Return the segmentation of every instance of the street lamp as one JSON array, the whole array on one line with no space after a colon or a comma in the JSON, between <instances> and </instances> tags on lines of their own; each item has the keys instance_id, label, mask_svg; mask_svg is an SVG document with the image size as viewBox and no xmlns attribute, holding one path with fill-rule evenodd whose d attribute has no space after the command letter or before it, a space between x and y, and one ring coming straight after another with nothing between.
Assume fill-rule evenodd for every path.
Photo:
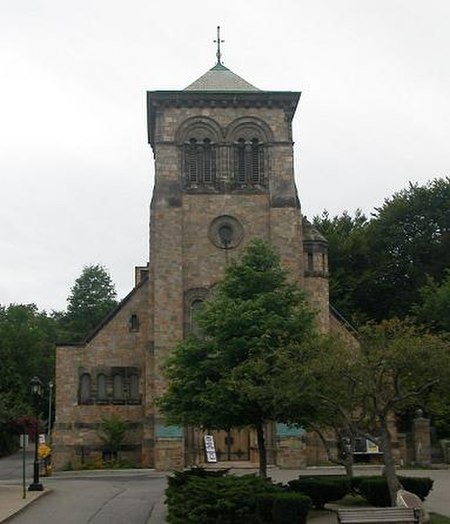
<instances>
[{"instance_id":1,"label":"street lamp","mask_svg":"<svg viewBox=\"0 0 450 524\"><path fill-rule=\"evenodd\" d=\"M31 491L43 491L44 487L39 481L39 462L38 455L39 433L38 407L39 399L42 395L42 383L40 379L35 376L30 381L31 392L33 399L34 410L35 420L35 454L34 459L33 482L29 485L28 490Z\"/></svg>"}]
</instances>

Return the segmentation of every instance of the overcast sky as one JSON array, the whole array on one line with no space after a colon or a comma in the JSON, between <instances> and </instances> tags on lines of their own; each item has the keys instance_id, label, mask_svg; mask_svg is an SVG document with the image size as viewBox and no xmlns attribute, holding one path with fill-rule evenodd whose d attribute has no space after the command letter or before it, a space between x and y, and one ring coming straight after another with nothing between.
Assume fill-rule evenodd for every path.
<instances>
[{"instance_id":1,"label":"overcast sky","mask_svg":"<svg viewBox=\"0 0 450 524\"><path fill-rule=\"evenodd\" d=\"M439 0L204 0L188 2L183 0L0 0L0 304L35 302L41 310L64 310L69 290L85 264L102 263L109 269L121 299L133 286L133 268L148 261L148 219L153 177L152 153L146 139L146 90L182 89L215 65L215 26L222 26L224 65L260 89L303 91L294 122L296 149L296 175L303 212L310 217L326 209L334 214L361 208L368 213L410 181L423 183L432 178L450 174L450 0Z\"/></svg>"}]
</instances>

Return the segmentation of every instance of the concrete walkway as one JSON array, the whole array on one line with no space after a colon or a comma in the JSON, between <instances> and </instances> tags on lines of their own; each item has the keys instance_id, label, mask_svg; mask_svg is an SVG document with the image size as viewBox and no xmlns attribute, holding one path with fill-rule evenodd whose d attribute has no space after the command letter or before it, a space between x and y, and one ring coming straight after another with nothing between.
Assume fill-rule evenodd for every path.
<instances>
[{"instance_id":1,"label":"concrete walkway","mask_svg":"<svg viewBox=\"0 0 450 524\"><path fill-rule=\"evenodd\" d=\"M24 509L29 504L41 497L49 493L52 490L36 491L31 492L26 491L26 499L23 498L23 487L16 485L8 485L0 484L0 522L5 522L11 517Z\"/></svg>"}]
</instances>

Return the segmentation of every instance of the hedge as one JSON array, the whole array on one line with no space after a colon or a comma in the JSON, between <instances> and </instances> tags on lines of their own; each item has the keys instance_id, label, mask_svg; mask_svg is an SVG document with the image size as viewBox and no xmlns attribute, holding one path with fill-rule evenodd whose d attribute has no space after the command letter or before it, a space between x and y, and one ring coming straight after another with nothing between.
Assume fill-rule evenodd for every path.
<instances>
[{"instance_id":1,"label":"hedge","mask_svg":"<svg viewBox=\"0 0 450 524\"><path fill-rule=\"evenodd\" d=\"M371 504L375 506L382 507L390 506L391 502L387 482L385 478L381 476L372 476L368 477L354 477L352 480L352 485L355 492L361 495ZM421 500L425 500L432 488L433 484L433 480L427 477L409 477L399 476L398 479L403 488L408 491L417 495Z\"/></svg>"},{"instance_id":2,"label":"hedge","mask_svg":"<svg viewBox=\"0 0 450 524\"><path fill-rule=\"evenodd\" d=\"M339 500L351 491L351 486L349 478L344 476L322 476L304 477L300 476L299 479L288 482L289 489L294 492L302 493L311 498L313 506L317 509L322 509L327 502Z\"/></svg>"},{"instance_id":3,"label":"hedge","mask_svg":"<svg viewBox=\"0 0 450 524\"><path fill-rule=\"evenodd\" d=\"M256 503L258 496L264 493L280 491L281 487L276 487L269 482L254 475L234 476L228 476L197 472L192 474L184 472L169 478L169 486L166 491L166 502L168 506L168 522L172 524L236 524L245 522L247 524L256 524L258 520L256 512Z\"/></svg>"}]
</instances>

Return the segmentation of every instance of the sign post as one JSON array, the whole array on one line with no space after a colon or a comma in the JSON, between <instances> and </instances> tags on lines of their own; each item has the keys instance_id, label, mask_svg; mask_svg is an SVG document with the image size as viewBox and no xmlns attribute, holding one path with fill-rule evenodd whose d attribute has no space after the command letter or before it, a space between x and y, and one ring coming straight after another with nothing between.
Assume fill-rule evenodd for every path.
<instances>
[{"instance_id":1,"label":"sign post","mask_svg":"<svg viewBox=\"0 0 450 524\"><path fill-rule=\"evenodd\" d=\"M26 449L28 445L28 435L26 434L21 434L20 437L20 444L22 448L23 453L22 454L22 466L23 486L23 499L27 498L26 497Z\"/></svg>"}]
</instances>

